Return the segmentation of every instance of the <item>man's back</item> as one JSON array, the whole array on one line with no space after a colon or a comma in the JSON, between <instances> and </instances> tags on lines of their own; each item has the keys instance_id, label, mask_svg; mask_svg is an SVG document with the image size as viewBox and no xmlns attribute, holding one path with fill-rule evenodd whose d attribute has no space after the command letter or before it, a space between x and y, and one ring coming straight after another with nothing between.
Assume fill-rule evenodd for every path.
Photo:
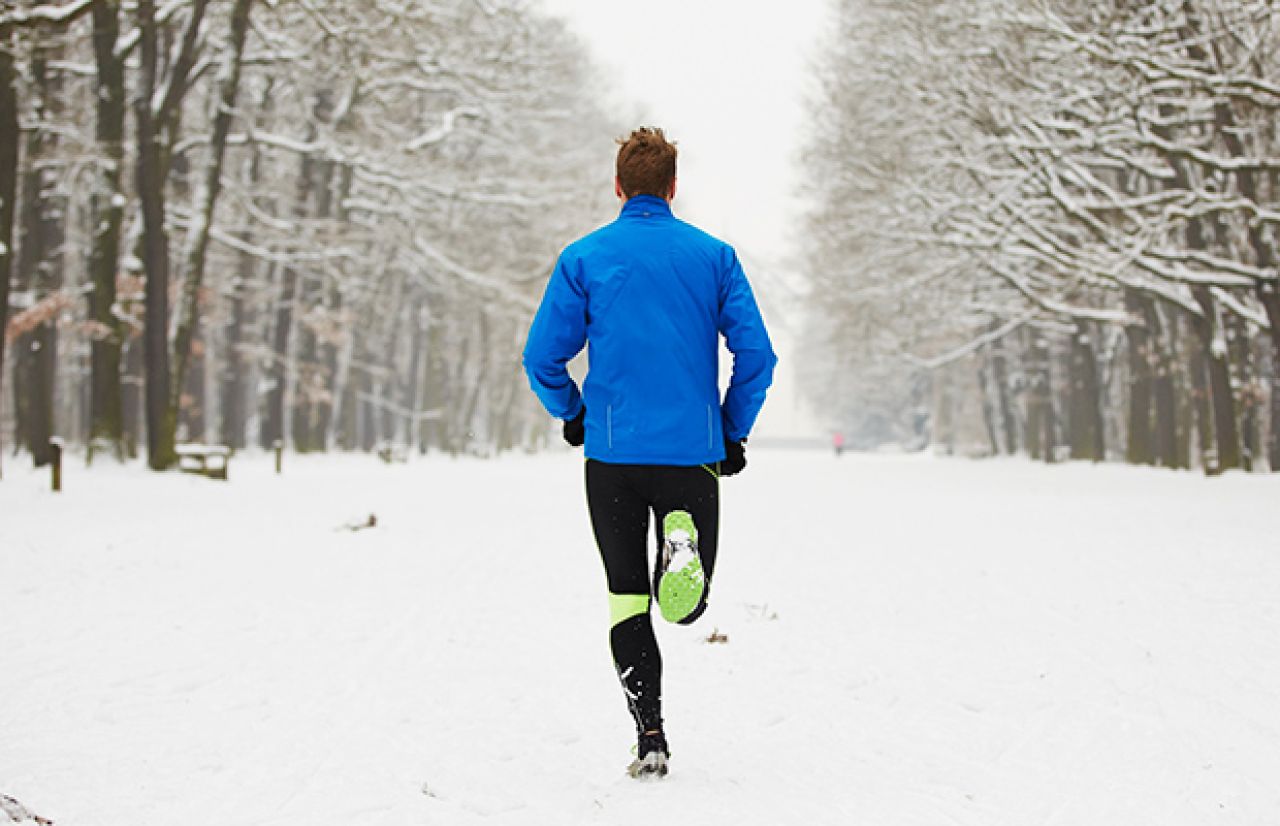
<instances>
[{"instance_id":1,"label":"man's back","mask_svg":"<svg viewBox=\"0 0 1280 826\"><path fill-rule=\"evenodd\" d=\"M581 404L571 383L564 385L563 364L581 349L584 339L589 345L589 371L584 388L587 457L610 463L674 465L712 464L724 457L723 440L744 438L762 402L775 359L748 284L732 247L673 217L666 200L642 194L628 200L617 220L570 245L561 256L526 345L525 362L533 387L553 415L572 419ZM734 382L722 408L718 385L718 336L723 333L735 358Z\"/></svg>"}]
</instances>

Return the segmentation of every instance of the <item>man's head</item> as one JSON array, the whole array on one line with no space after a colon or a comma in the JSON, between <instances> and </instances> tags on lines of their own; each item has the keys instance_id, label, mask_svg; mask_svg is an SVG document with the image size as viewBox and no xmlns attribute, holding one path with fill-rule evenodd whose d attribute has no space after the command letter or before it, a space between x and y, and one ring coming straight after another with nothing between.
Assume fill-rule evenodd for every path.
<instances>
[{"instance_id":1,"label":"man's head","mask_svg":"<svg viewBox=\"0 0 1280 826\"><path fill-rule=\"evenodd\" d=\"M643 127L633 131L627 138L618 140L620 147L617 157L615 185L615 193L624 200L640 195L652 195L669 201L675 195L677 150L674 142L668 142L660 128Z\"/></svg>"}]
</instances>

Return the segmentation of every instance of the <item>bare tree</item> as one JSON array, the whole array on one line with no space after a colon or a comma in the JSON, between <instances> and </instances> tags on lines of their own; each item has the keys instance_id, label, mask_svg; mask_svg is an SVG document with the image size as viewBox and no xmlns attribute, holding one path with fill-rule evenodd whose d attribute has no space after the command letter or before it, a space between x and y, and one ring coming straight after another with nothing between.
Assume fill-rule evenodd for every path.
<instances>
[{"instance_id":1,"label":"bare tree","mask_svg":"<svg viewBox=\"0 0 1280 826\"><path fill-rule=\"evenodd\" d=\"M903 388L943 371L976 369L978 381L965 383L993 451L1016 449L1016 421L1031 452L1047 456L1045 415L1059 411L1072 457L1180 464L1179 432L1198 431L1203 465L1211 471L1256 464L1241 448L1255 442L1257 404L1241 396L1258 364L1239 340L1267 334L1275 348L1273 215L1275 170L1276 44L1271 4L1244 0L1166 0L1156 3L974 0L946 3L843 3L841 38L828 49L824 90L814 109L821 128L812 148L813 178L823 183L808 219L819 240L810 256L821 288L853 300L814 330L847 330L850 317L876 319L874 335L849 343L867 352L854 374L899 376L888 385ZM936 397L954 424L956 381ZM1129 407L1126 416L1107 412L1116 405ZM1178 333L1194 329L1195 344Z\"/></svg>"},{"instance_id":2,"label":"bare tree","mask_svg":"<svg viewBox=\"0 0 1280 826\"><path fill-rule=\"evenodd\" d=\"M7 324L12 261L13 227L17 189L18 147L20 136L18 118L18 106L13 51L13 25L6 19L0 19L0 391L4 385L4 358L7 341ZM0 455L3 454L3 439L0 433Z\"/></svg>"},{"instance_id":3,"label":"bare tree","mask_svg":"<svg viewBox=\"0 0 1280 826\"><path fill-rule=\"evenodd\" d=\"M58 216L61 235L42 248L37 232L6 239L3 251L39 261L56 254L63 282L32 280L35 265L21 267L20 328L56 330L60 346L43 351L58 377L55 403L23 419L122 456L145 418L148 464L159 470L173 465L177 439L221 438L235 445L282 440L301 450L376 446L390 439L425 450L484 453L536 443L547 424L519 383L519 338L560 245L607 216L610 137L618 128L597 110L593 74L579 44L559 24L536 13L522 0L492 0L483 4L344 3L337 0L180 0L123 4L103 0L4 6L4 55L17 132L28 158L0 158L0 176L40 168L55 185L18 182L3 207L19 209L6 226L36 227L39 215ZM36 58L56 47L47 90L43 99ZM45 98L58 105L57 123L26 117ZM18 402L35 412L30 383L19 388ZM44 213L34 207L40 192L58 197Z\"/></svg>"}]
</instances>

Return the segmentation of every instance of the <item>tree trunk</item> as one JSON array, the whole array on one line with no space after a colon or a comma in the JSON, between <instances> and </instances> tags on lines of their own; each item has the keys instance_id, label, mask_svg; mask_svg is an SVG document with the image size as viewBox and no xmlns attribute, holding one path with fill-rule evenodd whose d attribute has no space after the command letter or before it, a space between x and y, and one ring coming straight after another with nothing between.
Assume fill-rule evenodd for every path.
<instances>
[{"instance_id":1,"label":"tree trunk","mask_svg":"<svg viewBox=\"0 0 1280 826\"><path fill-rule=\"evenodd\" d=\"M334 416L339 404L340 394L345 383L340 373L338 332L331 328L329 338L321 344L318 359L318 367L325 382L325 391L318 403L315 413L315 433L314 440L318 450L328 450L334 442L332 437ZM343 302L340 289L335 285L328 290L328 308L331 325L336 325L342 311Z\"/></svg>"},{"instance_id":2,"label":"tree trunk","mask_svg":"<svg viewBox=\"0 0 1280 826\"><path fill-rule=\"evenodd\" d=\"M420 375L422 371L422 355L425 348L426 312L424 303L420 300L414 303L410 311L410 322L412 326L410 342L409 367L402 397L403 415L403 444L411 447L416 440L416 423L420 408Z\"/></svg>"},{"instance_id":3,"label":"tree trunk","mask_svg":"<svg viewBox=\"0 0 1280 826\"><path fill-rule=\"evenodd\" d=\"M196 333L201 285L203 280L206 255L214 211L221 189L221 175L227 141L238 93L242 56L248 28L252 0L235 0L231 13L230 51L220 77L208 159L204 171L185 256L183 288L179 304L173 354L174 377L169 405L171 417L177 417L185 377L191 356L191 345Z\"/></svg>"},{"instance_id":4,"label":"tree trunk","mask_svg":"<svg viewBox=\"0 0 1280 826\"><path fill-rule=\"evenodd\" d=\"M360 355L361 370L359 370L357 416L358 449L367 452L373 450L379 440L378 426L380 417L375 401L375 390L370 361L371 355L368 346L369 337L363 337L361 341L361 348L357 351Z\"/></svg>"},{"instance_id":5,"label":"tree trunk","mask_svg":"<svg viewBox=\"0 0 1280 826\"><path fill-rule=\"evenodd\" d=\"M274 356L271 364L270 375L271 388L268 394L266 420L263 432L264 447L278 440L283 442L286 438L285 427L286 416L285 403L291 374L295 372L289 369L293 356L291 345L294 335L295 312L300 276L297 266L289 265L284 267L281 278L281 286L277 303L273 345ZM314 170L316 162L310 153L302 153L295 189L293 216L301 220L310 214L314 183ZM309 144L316 140L317 130L314 122L309 122L305 140ZM300 398L293 403L304 403Z\"/></svg>"},{"instance_id":6,"label":"tree trunk","mask_svg":"<svg viewBox=\"0 0 1280 826\"><path fill-rule=\"evenodd\" d=\"M977 375L978 389L983 422L990 446L990 455L995 456L1000 455L1000 446L997 426L995 420L995 406L993 402L993 392L991 388L989 348L984 347L978 356L979 360Z\"/></svg>"},{"instance_id":7,"label":"tree trunk","mask_svg":"<svg viewBox=\"0 0 1280 826\"><path fill-rule=\"evenodd\" d=\"M1051 464L1058 461L1058 454L1057 449L1060 443L1058 421L1058 410L1055 404L1055 395L1052 391L1053 385L1052 373L1053 363L1051 359L1047 359L1045 377L1047 390L1044 411L1042 419L1043 429L1042 439L1044 447L1044 461Z\"/></svg>"},{"instance_id":8,"label":"tree trunk","mask_svg":"<svg viewBox=\"0 0 1280 826\"><path fill-rule=\"evenodd\" d=\"M1207 422L1202 409L1197 417L1206 472L1213 473L1240 466L1239 441L1231 392L1225 340L1221 340L1216 308L1207 287L1197 285L1190 290L1201 310L1202 316L1191 320L1201 343L1201 352L1192 356L1193 382L1203 382L1203 365L1207 362L1213 409L1213 420L1217 441L1216 451L1205 437L1204 427ZM1187 27L1184 32L1187 52L1192 61L1208 69L1212 65L1201 41L1197 11L1188 0L1183 5ZM1164 152L1163 157L1171 172L1173 187L1186 191L1198 191L1199 176L1190 162L1175 154ZM1186 222L1185 236L1187 248L1199 252L1208 251L1209 247L1204 219L1193 217ZM1166 141L1178 143L1178 138L1167 123L1151 127L1153 132ZM1176 115L1169 103L1159 103L1156 107L1162 118L1171 119ZM1206 406L1208 401L1197 400Z\"/></svg>"},{"instance_id":9,"label":"tree trunk","mask_svg":"<svg viewBox=\"0 0 1280 826\"><path fill-rule=\"evenodd\" d=\"M53 263L50 259L56 247L50 217L57 209L48 202L53 187L46 187L42 169L50 141L45 129L38 125L27 133L21 169L15 283L19 290L31 294L34 305L51 297L56 285L49 271ZM49 441L53 433L56 338L56 313L14 340L14 384L21 394L15 405L17 441L28 449L37 468L49 464L54 456ZM36 123L43 124L49 119L48 98L50 92L44 50L38 46L32 49L31 73L34 81L31 89Z\"/></svg>"},{"instance_id":10,"label":"tree trunk","mask_svg":"<svg viewBox=\"0 0 1280 826\"><path fill-rule=\"evenodd\" d=\"M1152 365L1153 361L1152 332L1146 321L1149 316L1148 307L1149 301L1145 301L1133 290L1126 292L1126 303L1131 314L1144 320L1139 324L1130 324L1125 330L1128 342L1129 388L1129 408L1126 459L1130 464L1154 464L1151 425L1151 408L1153 396Z\"/></svg>"},{"instance_id":11,"label":"tree trunk","mask_svg":"<svg viewBox=\"0 0 1280 826\"><path fill-rule=\"evenodd\" d=\"M57 312L51 317L43 320L30 331L15 340L15 374L21 374L20 387L25 398L21 407L22 417L18 422L20 438L30 452L35 466L42 467L53 461L53 449L50 440L54 434L55 399L57 356ZM59 286L59 254L61 227L57 205L49 202L53 198L36 163L43 154L40 145L42 141L38 131L33 131L28 142L28 157L33 167L24 175L22 229L17 260L19 273L31 279L28 286L37 301L53 297Z\"/></svg>"},{"instance_id":12,"label":"tree trunk","mask_svg":"<svg viewBox=\"0 0 1280 826\"><path fill-rule=\"evenodd\" d=\"M476 433L476 423L477 412L481 410L479 402L488 386L491 360L490 337L490 325L487 312L482 308L478 312L478 330L477 367L461 422L461 430L469 442L468 447L475 443L481 435Z\"/></svg>"},{"instance_id":13,"label":"tree trunk","mask_svg":"<svg viewBox=\"0 0 1280 826\"><path fill-rule=\"evenodd\" d=\"M1154 457L1162 466L1171 468L1184 467L1178 447L1179 425L1177 394L1175 379L1178 363L1176 359L1177 348L1176 323L1163 320L1161 312L1149 299L1144 305L1144 318L1148 337L1150 361L1152 372L1152 390L1155 409L1155 437L1153 445Z\"/></svg>"},{"instance_id":14,"label":"tree trunk","mask_svg":"<svg viewBox=\"0 0 1280 826\"><path fill-rule=\"evenodd\" d=\"M306 318L309 313L319 310L324 301L325 290L319 278L300 275L297 289L299 322L296 326L296 342L293 348L293 359L296 366L292 414L292 437L295 448L300 453L324 450L325 445L324 414L325 396L331 392L333 378L319 359L319 339L315 325L323 320ZM326 160L311 164L310 174L315 178L308 191L315 195L314 218L321 219L329 218L331 206L331 181L334 165ZM318 103L317 112L322 108Z\"/></svg>"},{"instance_id":15,"label":"tree trunk","mask_svg":"<svg viewBox=\"0 0 1280 826\"><path fill-rule=\"evenodd\" d=\"M1184 468L1186 465L1178 448L1179 430L1177 397L1171 364L1159 364L1153 383L1156 430L1155 434L1156 456L1161 466L1171 468ZM1163 362L1168 356L1160 356Z\"/></svg>"},{"instance_id":16,"label":"tree trunk","mask_svg":"<svg viewBox=\"0 0 1280 826\"><path fill-rule=\"evenodd\" d=\"M391 442L396 439L399 416L396 412L399 396L399 372L397 368L400 355L401 341L401 332L404 325L405 311L400 308L402 292L397 291L395 303L391 306L398 308L393 314L385 351L385 360L380 375L378 398L380 409L379 441Z\"/></svg>"},{"instance_id":17,"label":"tree trunk","mask_svg":"<svg viewBox=\"0 0 1280 826\"><path fill-rule=\"evenodd\" d=\"M1198 340L1189 343L1190 351L1190 360L1189 367L1196 436L1199 444L1201 465L1208 473L1216 473L1218 469L1218 459L1214 440L1210 399L1211 395L1207 375L1207 367L1205 353Z\"/></svg>"},{"instance_id":18,"label":"tree trunk","mask_svg":"<svg viewBox=\"0 0 1280 826\"><path fill-rule=\"evenodd\" d=\"M207 359L207 350L202 335L190 343L190 356L189 365L175 415L179 423L177 436L185 441L203 442L208 419L207 412L207 398L205 390L205 366Z\"/></svg>"},{"instance_id":19,"label":"tree trunk","mask_svg":"<svg viewBox=\"0 0 1280 826\"><path fill-rule=\"evenodd\" d=\"M255 262L253 256L243 251L239 255L238 271L230 286L230 320L225 330L220 394L221 412L221 442L234 449L242 449L246 445L245 420L245 386L243 380L243 373L247 365L241 354L247 315L245 292L253 277ZM251 235L246 231L240 235L242 241L251 241Z\"/></svg>"},{"instance_id":20,"label":"tree trunk","mask_svg":"<svg viewBox=\"0 0 1280 826\"><path fill-rule=\"evenodd\" d=\"M1260 398L1255 398L1254 390L1256 385L1253 380L1256 367L1253 362L1253 342L1245 322L1234 316L1224 318L1228 344L1228 369L1234 371L1239 380L1230 382L1233 389L1233 399L1237 403L1240 452L1240 467L1246 471L1253 471L1257 458L1257 429Z\"/></svg>"},{"instance_id":21,"label":"tree trunk","mask_svg":"<svg viewBox=\"0 0 1280 826\"><path fill-rule=\"evenodd\" d=\"M327 450L334 442L334 417L346 385L345 377L340 375L340 344L342 339L337 329L331 329L329 337L321 347L320 362L327 385L327 391L319 405L317 413L317 440L322 449ZM336 182L332 196L332 205L326 205L325 209L333 214L337 221L345 223L348 219L346 201L350 193L353 180L353 168L349 163L337 166ZM334 282L327 291L328 309L333 326L340 323L344 304L343 295L340 285Z\"/></svg>"},{"instance_id":22,"label":"tree trunk","mask_svg":"<svg viewBox=\"0 0 1280 826\"><path fill-rule=\"evenodd\" d=\"M146 276L145 298L146 314L144 333L146 376L145 401L149 468L165 470L175 465L176 408L170 402L183 385L172 377L168 336L170 268L169 241L166 225L166 186L169 176L170 144L177 134L182 100L187 90L198 47L200 28L209 0L191 0L187 21L177 46L163 50L167 58L165 84L161 89L159 29L154 0L138 0L136 16L141 52L138 92L135 108L137 155L137 188L142 217L142 259Z\"/></svg>"},{"instance_id":23,"label":"tree trunk","mask_svg":"<svg viewBox=\"0 0 1280 826\"><path fill-rule=\"evenodd\" d=\"M1270 322L1271 371L1270 380L1270 423L1267 450L1271 472L1280 472L1280 294L1274 284L1259 285L1258 293Z\"/></svg>"},{"instance_id":24,"label":"tree trunk","mask_svg":"<svg viewBox=\"0 0 1280 826\"><path fill-rule=\"evenodd\" d=\"M126 106L123 61L114 54L119 33L118 4L105 0L93 3L93 43L97 68L95 137L97 144L94 185L90 198L91 226L89 316L97 328L90 345L90 457L95 443L104 443L119 460L126 453L121 368L125 331L116 313L118 260L125 202L122 183Z\"/></svg>"},{"instance_id":25,"label":"tree trunk","mask_svg":"<svg viewBox=\"0 0 1280 826\"><path fill-rule=\"evenodd\" d=\"M1025 371L1027 375L1025 441L1030 459L1047 459L1052 446L1045 438L1047 430L1046 423L1050 417L1051 391L1049 380L1049 357L1048 345L1035 330L1027 330Z\"/></svg>"},{"instance_id":26,"label":"tree trunk","mask_svg":"<svg viewBox=\"0 0 1280 826\"><path fill-rule=\"evenodd\" d=\"M1019 448L1017 430L1016 412L1012 402L1007 365L1007 344L1003 338L990 344L991 377L994 386L1001 423L1005 452L1010 455L1016 454ZM997 326L992 321L992 329Z\"/></svg>"},{"instance_id":27,"label":"tree trunk","mask_svg":"<svg viewBox=\"0 0 1280 826\"><path fill-rule=\"evenodd\" d=\"M138 151L136 175L143 222L142 259L146 275L145 296L146 317L144 333L145 381L145 404L149 468L156 470L166 470L177 461L174 447L176 422L170 414L168 403L171 383L168 341L168 320L169 256L167 231L165 225L165 179L159 123L152 111L152 101L157 91L158 50L154 0L139 0L137 13L141 37L142 61L140 90L135 106Z\"/></svg>"},{"instance_id":28,"label":"tree trunk","mask_svg":"<svg viewBox=\"0 0 1280 826\"><path fill-rule=\"evenodd\" d=\"M1216 443L1216 460L1212 466L1205 465L1213 473L1242 467L1236 407L1230 377L1229 349L1216 305L1206 287L1192 287L1192 294L1204 314L1193 321L1201 342L1209 378L1209 397L1212 408L1212 419Z\"/></svg>"},{"instance_id":29,"label":"tree trunk","mask_svg":"<svg viewBox=\"0 0 1280 826\"><path fill-rule=\"evenodd\" d=\"M268 381L268 393L265 401L266 407L261 430L261 443L264 448L271 448L275 442L284 440L284 405L288 375L289 344L292 321L292 310L298 273L291 267L283 267L280 276L280 285L276 301L272 340L272 356L267 369Z\"/></svg>"},{"instance_id":30,"label":"tree trunk","mask_svg":"<svg viewBox=\"0 0 1280 826\"><path fill-rule=\"evenodd\" d=\"M452 342L461 341L456 353L441 353L441 380L438 397L442 413L440 432L441 444L450 455L458 455L465 446L465 424L461 417L461 399L467 383L465 377L476 373L478 367L471 362L472 342L471 337L459 335L457 314L450 316L449 326L443 333L444 340Z\"/></svg>"},{"instance_id":31,"label":"tree trunk","mask_svg":"<svg viewBox=\"0 0 1280 826\"><path fill-rule=\"evenodd\" d=\"M1214 112L1217 131L1232 157L1245 158L1251 154L1245 145L1234 102L1222 96L1214 102ZM1273 270L1276 263L1274 234L1268 232L1263 222L1251 219L1245 226L1257 268L1264 271ZM1273 363L1280 354L1280 300L1274 280L1258 280L1256 288L1257 296L1264 307L1270 322L1270 335ZM1258 173L1246 166L1236 171L1235 175L1241 194L1252 203L1263 205L1267 199L1260 196ZM1271 443L1268 453L1272 472L1280 470L1280 442L1274 436L1276 428L1273 423ZM1189 3L1183 3L1192 27L1199 28L1195 8ZM1202 47L1193 44L1188 47L1191 54L1205 60L1209 55ZM1260 447L1250 444L1247 460L1251 468L1260 452ZM1276 399L1276 387L1272 385L1272 422L1280 406ZM1252 443L1255 422L1249 421L1246 427L1246 438ZM1275 128L1273 120L1268 129L1267 142L1274 145ZM1271 179L1271 200L1275 198L1277 181L1273 171ZM1250 409L1250 416L1258 411Z\"/></svg>"},{"instance_id":32,"label":"tree trunk","mask_svg":"<svg viewBox=\"0 0 1280 826\"><path fill-rule=\"evenodd\" d=\"M227 292L230 300L229 324L224 331L224 353L219 396L221 404L221 441L236 450L245 447L249 439L248 429L250 413L256 409L257 397L250 389L246 375L257 366L244 356L242 347L253 319L259 318L256 308L249 301L249 290L259 266L253 254L243 249L238 256L237 273ZM263 157L259 144L251 141L248 147L249 156L245 166L245 184L255 204L259 201L259 186L262 176ZM269 77L261 92L256 119L272 111L274 84ZM238 233L246 248L254 241L253 233L247 228ZM269 268L263 277L269 281Z\"/></svg>"},{"instance_id":33,"label":"tree trunk","mask_svg":"<svg viewBox=\"0 0 1280 826\"><path fill-rule=\"evenodd\" d=\"M440 386L440 377L442 373L439 356L441 344L441 319L433 318L427 330L422 397L422 408L432 414L421 419L418 428L419 452L425 454L433 447L440 449L443 443L440 433L443 410L443 401Z\"/></svg>"},{"instance_id":34,"label":"tree trunk","mask_svg":"<svg viewBox=\"0 0 1280 826\"><path fill-rule=\"evenodd\" d=\"M514 415L518 404L517 399L522 395L524 387L524 372L516 365L508 374L507 380L504 384L504 391L502 400L495 411L491 411L492 424L491 429L491 442L499 453L509 451L515 447Z\"/></svg>"},{"instance_id":35,"label":"tree trunk","mask_svg":"<svg viewBox=\"0 0 1280 826\"><path fill-rule=\"evenodd\" d=\"M357 341L360 335L359 325L353 324L343 341L341 349L335 346L332 356L334 383L334 398L330 409L326 443L337 446L344 450L353 450L357 439L355 425L355 420L357 400L354 381L357 370L354 364ZM341 296L337 293L334 300L341 301Z\"/></svg>"},{"instance_id":36,"label":"tree trunk","mask_svg":"<svg viewBox=\"0 0 1280 826\"><path fill-rule=\"evenodd\" d=\"M1070 400L1069 416L1071 459L1100 461L1105 458L1097 362L1093 345L1087 328L1080 324L1071 339L1070 357Z\"/></svg>"},{"instance_id":37,"label":"tree trunk","mask_svg":"<svg viewBox=\"0 0 1280 826\"><path fill-rule=\"evenodd\" d=\"M11 271L12 271L13 224L17 191L19 127L14 65L11 49L12 33L10 25L0 24L0 391L3 391L4 365ZM3 455L3 433L0 431L0 456Z\"/></svg>"}]
</instances>

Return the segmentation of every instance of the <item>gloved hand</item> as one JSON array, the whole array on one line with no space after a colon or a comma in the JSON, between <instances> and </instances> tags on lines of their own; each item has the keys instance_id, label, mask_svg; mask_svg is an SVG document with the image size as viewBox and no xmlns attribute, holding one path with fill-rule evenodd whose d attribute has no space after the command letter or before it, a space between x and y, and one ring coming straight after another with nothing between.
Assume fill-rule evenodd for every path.
<instances>
[{"instance_id":1,"label":"gloved hand","mask_svg":"<svg viewBox=\"0 0 1280 826\"><path fill-rule=\"evenodd\" d=\"M585 437L585 405L577 416L570 420L564 421L562 433L564 439L570 446L579 447L583 445Z\"/></svg>"},{"instance_id":2,"label":"gloved hand","mask_svg":"<svg viewBox=\"0 0 1280 826\"><path fill-rule=\"evenodd\" d=\"M737 441L726 439L725 444L726 458L720 463L719 476L732 476L742 471L747 465L745 454L745 440Z\"/></svg>"}]
</instances>

